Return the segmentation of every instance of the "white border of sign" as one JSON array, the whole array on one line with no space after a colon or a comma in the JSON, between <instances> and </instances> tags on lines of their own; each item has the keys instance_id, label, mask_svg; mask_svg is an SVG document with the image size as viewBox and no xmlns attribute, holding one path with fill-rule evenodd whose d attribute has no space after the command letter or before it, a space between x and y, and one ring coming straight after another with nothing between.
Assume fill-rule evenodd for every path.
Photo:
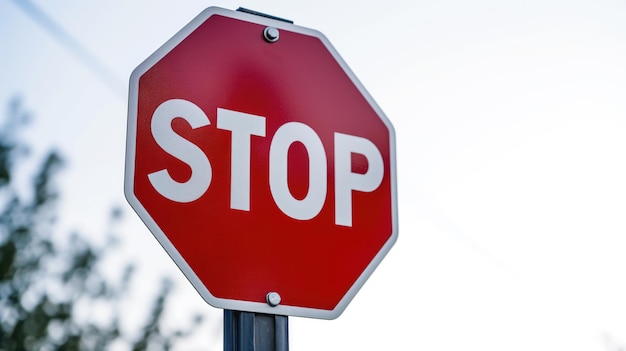
<instances>
[{"instance_id":1,"label":"white border of sign","mask_svg":"<svg viewBox=\"0 0 626 351\"><path fill-rule=\"evenodd\" d=\"M241 12L229 10L217 7L209 7L202 12L145 60L132 73L130 79L124 187L124 193L129 203L173 260L207 303L217 308L243 311L324 319L335 319L341 314L397 240L398 232L395 132L391 123L326 37L320 32L286 22ZM215 14L316 37L320 39L371 106L377 113L388 129L390 137L390 173L392 204L392 235L338 304L334 310L327 310L281 305L273 307L265 303L223 299L212 295L135 196L133 187L134 181L134 166L136 142L138 98L138 81L141 76L181 42L211 16Z\"/></svg>"}]
</instances>

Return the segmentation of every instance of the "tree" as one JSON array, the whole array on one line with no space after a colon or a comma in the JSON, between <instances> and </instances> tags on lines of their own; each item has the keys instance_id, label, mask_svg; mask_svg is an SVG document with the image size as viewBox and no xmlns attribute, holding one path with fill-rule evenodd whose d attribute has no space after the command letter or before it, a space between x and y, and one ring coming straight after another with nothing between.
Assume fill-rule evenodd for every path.
<instances>
[{"instance_id":1,"label":"tree","mask_svg":"<svg viewBox=\"0 0 626 351\"><path fill-rule=\"evenodd\" d=\"M190 334L201 322L201 316L194 317L187 328L166 333L159 327L172 286L170 281L164 277L161 288L152 300L150 314L139 332L129 334L120 327L120 300L128 291L134 270L133 264L129 262L116 280L105 277L97 267L117 244L116 235L111 233L106 244L99 246L92 243L79 233L71 234L69 243L61 243L54 235L58 216L57 205L60 199L59 190L55 184L55 176L63 169L63 159L58 152L52 151L45 156L30 186L32 192L19 192L16 183L16 167L30 158L27 147L19 137L21 129L28 123L29 115L24 109L22 101L17 98L11 101L5 121L0 127L0 350L104 350L112 348L134 350L169 349L179 340ZM96 318L80 311L99 306L110 312L109 318ZM114 208L110 215L110 232L122 220L122 211Z\"/></svg>"}]
</instances>

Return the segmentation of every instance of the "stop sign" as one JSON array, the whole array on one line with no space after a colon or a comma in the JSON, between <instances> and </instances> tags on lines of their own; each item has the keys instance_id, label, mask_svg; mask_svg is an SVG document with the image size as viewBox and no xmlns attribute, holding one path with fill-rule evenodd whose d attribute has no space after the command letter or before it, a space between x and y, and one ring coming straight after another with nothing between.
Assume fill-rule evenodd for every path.
<instances>
[{"instance_id":1,"label":"stop sign","mask_svg":"<svg viewBox=\"0 0 626 351\"><path fill-rule=\"evenodd\" d=\"M341 313L397 239L397 219L394 130L389 121L323 34L279 20L214 7L206 9L134 70L131 74L125 180L125 195L136 212L209 305L221 308L265 313L331 319Z\"/></svg>"}]
</instances>

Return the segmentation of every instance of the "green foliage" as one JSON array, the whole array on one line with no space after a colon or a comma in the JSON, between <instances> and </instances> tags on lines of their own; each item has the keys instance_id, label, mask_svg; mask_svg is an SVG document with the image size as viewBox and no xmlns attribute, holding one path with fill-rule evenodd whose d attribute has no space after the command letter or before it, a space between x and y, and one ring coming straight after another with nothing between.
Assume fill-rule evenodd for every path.
<instances>
[{"instance_id":1,"label":"green foliage","mask_svg":"<svg viewBox=\"0 0 626 351\"><path fill-rule=\"evenodd\" d=\"M57 210L60 193L54 182L56 176L63 166L62 156L53 151L46 156L32 180L30 196L19 195L16 184L16 165L29 159L28 149L20 141L19 132L29 119L19 99L11 101L5 122L0 128L0 350L106 350L115 344L117 348L124 344L128 350L145 350L149 349L168 350L179 340L189 335L200 323L200 317L194 319L189 328L165 334L160 327L165 307L172 288L171 282L164 280L161 288L153 298L150 314L139 332L131 333L123 331L120 325L121 301L128 293L130 283L133 278L134 266L128 263L117 280L104 277L99 270L99 263L104 260L117 243L113 235L104 246L96 246L78 233L70 235L69 242L62 243L55 237ZM99 306L111 312L111 318L97 320L88 310ZM121 220L122 210L116 209L111 213L109 222L112 228Z\"/></svg>"}]
</instances>

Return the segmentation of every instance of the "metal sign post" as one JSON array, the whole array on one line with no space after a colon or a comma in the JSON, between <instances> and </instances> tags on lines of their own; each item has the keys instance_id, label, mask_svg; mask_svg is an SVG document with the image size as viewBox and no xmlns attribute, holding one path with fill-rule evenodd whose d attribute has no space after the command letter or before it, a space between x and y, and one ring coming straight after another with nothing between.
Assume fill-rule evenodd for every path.
<instances>
[{"instance_id":1,"label":"metal sign post","mask_svg":"<svg viewBox=\"0 0 626 351\"><path fill-rule=\"evenodd\" d=\"M288 316L229 310L224 310L224 351L289 351L288 334Z\"/></svg>"}]
</instances>

